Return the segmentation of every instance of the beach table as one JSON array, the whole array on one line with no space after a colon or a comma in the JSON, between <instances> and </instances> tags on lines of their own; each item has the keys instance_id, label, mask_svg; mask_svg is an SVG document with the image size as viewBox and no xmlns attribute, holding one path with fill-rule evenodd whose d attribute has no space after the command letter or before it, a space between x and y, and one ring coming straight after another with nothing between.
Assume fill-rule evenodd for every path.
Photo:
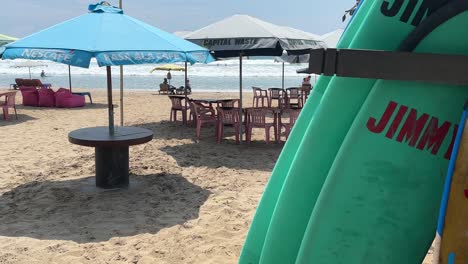
<instances>
[{"instance_id":1,"label":"beach table","mask_svg":"<svg viewBox=\"0 0 468 264\"><path fill-rule=\"evenodd\" d=\"M192 101L203 104L209 104L210 107L213 107L213 104L216 104L218 106L223 102L228 102L233 100L235 99L192 99Z\"/></svg>"},{"instance_id":2,"label":"beach table","mask_svg":"<svg viewBox=\"0 0 468 264\"><path fill-rule=\"evenodd\" d=\"M107 127L91 127L78 129L70 132L68 136L70 142L74 144L91 147L95 147L95 164L96 186L105 189L128 187L129 183L129 146L141 144L151 141L153 137L153 132L147 129L135 127L117 127L113 135L109 135L109 128Z\"/></svg>"}]
</instances>

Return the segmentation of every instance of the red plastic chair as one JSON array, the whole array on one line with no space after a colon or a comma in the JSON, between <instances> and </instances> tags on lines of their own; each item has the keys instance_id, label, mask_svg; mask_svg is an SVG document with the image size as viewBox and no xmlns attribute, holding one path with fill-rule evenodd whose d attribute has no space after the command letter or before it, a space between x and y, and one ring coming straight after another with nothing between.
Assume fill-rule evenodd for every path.
<instances>
[{"instance_id":1,"label":"red plastic chair","mask_svg":"<svg viewBox=\"0 0 468 264\"><path fill-rule=\"evenodd\" d=\"M177 121L177 112L181 112L182 116L183 123L184 125L187 121L187 109L183 103L184 97L176 96L169 96L170 100L171 100L172 106L170 112L170 121Z\"/></svg>"},{"instance_id":2,"label":"red plastic chair","mask_svg":"<svg viewBox=\"0 0 468 264\"><path fill-rule=\"evenodd\" d=\"M239 108L233 108L225 109L227 108L218 107L217 109L218 113L217 136L217 143L221 143L224 133L224 126L227 125L231 125L233 126L235 130L235 134L236 144L240 144L240 129L241 125L239 112Z\"/></svg>"},{"instance_id":3,"label":"red plastic chair","mask_svg":"<svg viewBox=\"0 0 468 264\"><path fill-rule=\"evenodd\" d=\"M262 89L258 87L252 87L253 91L253 106L255 107L259 107L259 102L261 99L261 107L265 107L264 99L265 100L266 100L268 105L268 99L267 90Z\"/></svg>"},{"instance_id":4,"label":"red plastic chair","mask_svg":"<svg viewBox=\"0 0 468 264\"><path fill-rule=\"evenodd\" d=\"M240 99L231 99L233 100L226 101L222 101L220 102L220 106L223 108L232 108L237 107L237 109L240 105Z\"/></svg>"},{"instance_id":5,"label":"red plastic chair","mask_svg":"<svg viewBox=\"0 0 468 264\"><path fill-rule=\"evenodd\" d=\"M287 98L287 107L290 108L301 108L302 102L302 98L300 90L300 88L296 87L291 87L286 89Z\"/></svg>"},{"instance_id":6,"label":"red plastic chair","mask_svg":"<svg viewBox=\"0 0 468 264\"><path fill-rule=\"evenodd\" d=\"M8 110L9 108L13 108L15 112L15 116L17 120L18 119L17 114L15 102L16 92L9 92L1 94L0 93L0 97L5 96L5 101L2 103L0 103L0 107L2 108L3 112L3 119L5 120L9 119L9 114Z\"/></svg>"},{"instance_id":7,"label":"red plastic chair","mask_svg":"<svg viewBox=\"0 0 468 264\"><path fill-rule=\"evenodd\" d=\"M265 128L265 135L266 143L269 144L270 140L270 130L273 126L274 131L275 141L278 142L276 121L269 123L266 122L267 114L272 114L274 117L274 113L271 109L263 108L251 108L247 110L247 114L246 135L247 143L251 143L252 132L253 128Z\"/></svg>"},{"instance_id":8,"label":"red plastic chair","mask_svg":"<svg viewBox=\"0 0 468 264\"><path fill-rule=\"evenodd\" d=\"M299 115L300 111L299 109L286 109L281 112L281 116L279 119L279 136L281 133L282 128L286 129L285 130L285 134L286 140L287 140L292 129ZM288 115L288 120L287 122L283 122L283 119L284 115Z\"/></svg>"},{"instance_id":9,"label":"red plastic chair","mask_svg":"<svg viewBox=\"0 0 468 264\"><path fill-rule=\"evenodd\" d=\"M215 125L216 125L218 121L217 118L216 114L213 108L210 108L197 103L192 101L190 104L191 111L194 117L194 121L196 125L196 132L197 140L199 140L201 132L201 128L203 124L207 124L211 123Z\"/></svg>"},{"instance_id":10,"label":"red plastic chair","mask_svg":"<svg viewBox=\"0 0 468 264\"><path fill-rule=\"evenodd\" d=\"M286 104L286 91L281 88L268 88L269 95L268 100L268 107L272 107L273 100L276 100L279 108L283 108L281 107Z\"/></svg>"}]
</instances>

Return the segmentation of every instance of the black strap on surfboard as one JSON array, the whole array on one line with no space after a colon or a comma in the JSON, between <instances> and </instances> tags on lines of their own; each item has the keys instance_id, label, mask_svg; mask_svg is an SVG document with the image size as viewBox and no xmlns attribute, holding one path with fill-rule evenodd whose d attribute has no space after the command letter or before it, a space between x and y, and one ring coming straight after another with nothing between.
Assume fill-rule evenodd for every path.
<instances>
[{"instance_id":1,"label":"black strap on surfboard","mask_svg":"<svg viewBox=\"0 0 468 264\"><path fill-rule=\"evenodd\" d=\"M354 49L315 49L310 51L309 67L303 70L299 70L300 73L308 73L323 74L327 76L338 75L336 76L391 80L418 81L430 82L457 85L468 85L468 56L462 55L456 55L421 53L412 53L419 43L436 28L452 18L468 10L468 1L464 0L453 0L444 5L420 23L408 36L401 44L397 51L358 50Z\"/></svg>"}]
</instances>

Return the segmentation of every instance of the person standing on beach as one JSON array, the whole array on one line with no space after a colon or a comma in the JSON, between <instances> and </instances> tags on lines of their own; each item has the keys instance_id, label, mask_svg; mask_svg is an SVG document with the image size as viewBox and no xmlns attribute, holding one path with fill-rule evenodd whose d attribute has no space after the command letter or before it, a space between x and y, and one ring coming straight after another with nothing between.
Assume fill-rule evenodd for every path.
<instances>
[{"instance_id":1,"label":"person standing on beach","mask_svg":"<svg viewBox=\"0 0 468 264\"><path fill-rule=\"evenodd\" d=\"M45 71L43 70L42 69L40 76L42 78L46 77Z\"/></svg>"},{"instance_id":2,"label":"person standing on beach","mask_svg":"<svg viewBox=\"0 0 468 264\"><path fill-rule=\"evenodd\" d=\"M169 82L169 85L172 78L171 74L171 70L169 69L166 77Z\"/></svg>"}]
</instances>

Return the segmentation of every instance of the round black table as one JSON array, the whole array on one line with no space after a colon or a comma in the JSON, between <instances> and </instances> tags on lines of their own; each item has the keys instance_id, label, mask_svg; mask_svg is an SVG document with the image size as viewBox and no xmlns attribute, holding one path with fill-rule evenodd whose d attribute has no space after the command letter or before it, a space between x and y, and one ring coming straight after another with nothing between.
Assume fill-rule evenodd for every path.
<instances>
[{"instance_id":1,"label":"round black table","mask_svg":"<svg viewBox=\"0 0 468 264\"><path fill-rule=\"evenodd\" d=\"M129 146L141 144L151 141L153 137L153 132L147 129L135 127L116 127L114 135L110 135L109 131L109 127L89 127L71 131L68 136L70 142L74 144L91 147L95 147L96 186L105 189L115 188L128 187L129 183Z\"/></svg>"}]
</instances>

